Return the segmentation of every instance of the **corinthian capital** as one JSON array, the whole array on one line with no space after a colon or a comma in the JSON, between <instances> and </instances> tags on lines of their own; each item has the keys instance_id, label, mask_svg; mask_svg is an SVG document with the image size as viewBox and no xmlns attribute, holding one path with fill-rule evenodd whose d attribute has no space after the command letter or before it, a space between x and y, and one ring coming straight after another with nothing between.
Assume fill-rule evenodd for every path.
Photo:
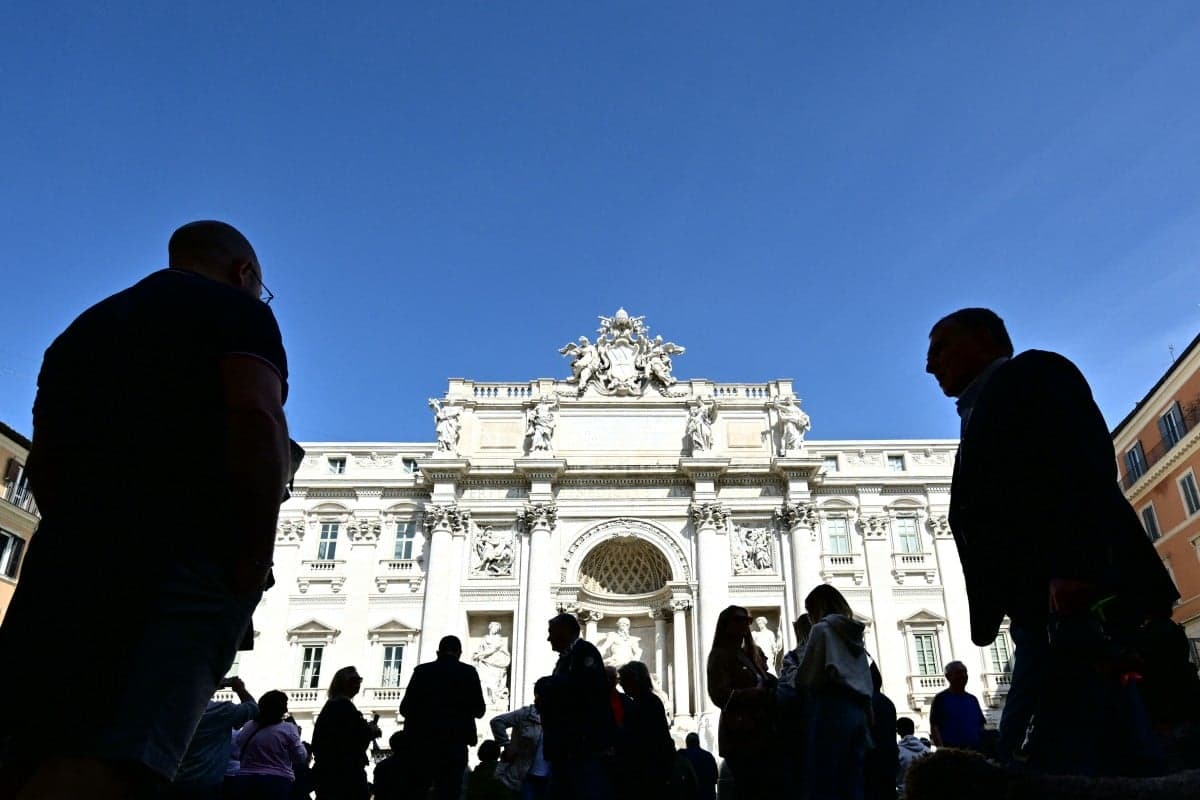
<instances>
[{"instance_id":1,"label":"corinthian capital","mask_svg":"<svg viewBox=\"0 0 1200 800\"><path fill-rule=\"evenodd\" d=\"M814 530L820 521L815 502L798 502L800 503L784 504L782 508L775 511L775 517L790 529L797 527L806 527Z\"/></svg>"},{"instance_id":2,"label":"corinthian capital","mask_svg":"<svg viewBox=\"0 0 1200 800\"><path fill-rule=\"evenodd\" d=\"M719 529L724 529L728 513L720 503L692 503L690 510L693 523L697 528L709 526Z\"/></svg>"},{"instance_id":3,"label":"corinthian capital","mask_svg":"<svg viewBox=\"0 0 1200 800\"><path fill-rule=\"evenodd\" d=\"M557 510L556 504L551 502L526 505L520 513L519 518L528 531L538 527L553 528L556 522Z\"/></svg>"},{"instance_id":4,"label":"corinthian capital","mask_svg":"<svg viewBox=\"0 0 1200 800\"><path fill-rule=\"evenodd\" d=\"M423 522L428 533L440 528L446 528L456 533L465 532L470 522L470 511L459 507L455 502L443 505L429 504L424 505Z\"/></svg>"}]
</instances>

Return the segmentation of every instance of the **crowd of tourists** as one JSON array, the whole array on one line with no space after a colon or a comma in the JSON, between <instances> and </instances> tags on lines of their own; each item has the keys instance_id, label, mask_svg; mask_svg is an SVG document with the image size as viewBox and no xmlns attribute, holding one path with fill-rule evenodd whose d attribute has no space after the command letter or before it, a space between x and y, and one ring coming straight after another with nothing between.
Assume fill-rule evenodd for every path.
<instances>
[{"instance_id":1,"label":"crowd of tourists","mask_svg":"<svg viewBox=\"0 0 1200 800\"><path fill-rule=\"evenodd\" d=\"M83 312L47 349L39 377L27 474L42 515L0 631L0 685L9 689L0 719L0 800L109 800L225 790L231 798L304 796L313 787L319 800L364 800L370 792L367 753L381 733L353 704L362 680L352 666L337 671L309 741L287 715L287 694L270 690L256 702L235 682L240 704L209 703L251 629L251 615L270 586L279 507L304 452L290 440L283 407L288 395L288 361L257 256L246 237L225 222L197 221L178 228L167 245L169 265ZM1064 356L1035 349L1016 354L1001 317L986 308L963 308L940 319L929 332L926 369L956 405L961 433L950 496L949 522L962 566L974 646L989 647L1007 620L1014 644L1011 683L995 738L984 736L978 703L965 692L966 668L953 662L947 692L933 705L931 736L952 754L986 749L996 759L995 786L1024 773L1104 779L1156 776L1200 768L1200 684L1182 628L1171 617L1180 593L1116 480L1110 433L1081 372ZM943 753L925 758L910 720L898 720L847 600L830 585L813 588L778 679L753 641L748 610L733 605L720 614L706 665L709 698L719 709L719 751L740 799L792 796L813 800L894 796L900 781L913 796ZM711 797L717 767L695 742L676 753L664 709L639 661L619 666L612 677L573 615L550 620L548 642L560 656L552 674L538 681L533 705L497 718L464 787L470 797L641 798ZM461 642L446 636L435 661L417 666L400 708L405 727L374 774L376 797L459 798L484 702L475 668L461 663ZM88 707L73 692L33 690L78 685L80 653L88 654ZM122 443L120 469L114 468L113 442Z\"/></svg>"}]
</instances>

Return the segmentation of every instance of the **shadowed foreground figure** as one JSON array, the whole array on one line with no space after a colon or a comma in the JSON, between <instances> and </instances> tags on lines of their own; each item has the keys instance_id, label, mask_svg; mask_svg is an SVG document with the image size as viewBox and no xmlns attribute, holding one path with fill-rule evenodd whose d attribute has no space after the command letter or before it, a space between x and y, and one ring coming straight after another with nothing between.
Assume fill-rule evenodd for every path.
<instances>
[{"instance_id":1,"label":"shadowed foreground figure","mask_svg":"<svg viewBox=\"0 0 1200 800\"><path fill-rule=\"evenodd\" d=\"M287 361L276 321L263 299L269 299L256 253L244 236L226 223L205 220L180 227L167 245L170 265L84 311L47 349L39 376L28 475L43 516L0 633L0 686L27 686L31 676L54 691L10 691L0 718L0 796L9 796L23 783L28 798L125 797L141 786L172 780L213 691L231 663L269 576L278 510L288 478L289 445L282 407L287 393ZM80 684L80 654L87 654L87 700L61 688Z\"/></svg>"},{"instance_id":2,"label":"shadowed foreground figure","mask_svg":"<svg viewBox=\"0 0 1200 800\"><path fill-rule=\"evenodd\" d=\"M1200 796L1200 769L1154 778L1095 778L1076 776L1031 774L1006 769L974 752L948 748L913 761L907 772L904 797L908 800L961 800L965 797L975 800L1194 800Z\"/></svg>"},{"instance_id":3,"label":"shadowed foreground figure","mask_svg":"<svg viewBox=\"0 0 1200 800\"><path fill-rule=\"evenodd\" d=\"M1084 377L1071 361L1056 353L1031 349L1016 355L1003 321L991 310L968 307L937 321L930 333L926 369L956 404L961 423L961 439L953 475L949 519L965 577L974 645L991 645L1005 616L1010 617L1014 650L1011 684L1001 719L999 753L1003 760L1019 758L1038 770L1068 774L1142 774L1155 768L1145 715L1133 687L1124 680L1121 649L1133 640L1136 628L1148 617L1168 618L1179 594L1117 481L1116 460L1110 434Z\"/></svg>"}]
</instances>

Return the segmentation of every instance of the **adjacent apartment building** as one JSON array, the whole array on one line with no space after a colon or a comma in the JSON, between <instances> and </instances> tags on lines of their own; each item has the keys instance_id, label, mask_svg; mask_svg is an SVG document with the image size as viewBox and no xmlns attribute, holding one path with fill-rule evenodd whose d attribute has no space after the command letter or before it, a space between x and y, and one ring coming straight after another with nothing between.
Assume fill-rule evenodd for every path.
<instances>
[{"instance_id":1,"label":"adjacent apartment building","mask_svg":"<svg viewBox=\"0 0 1200 800\"><path fill-rule=\"evenodd\" d=\"M1142 519L1143 525L1179 588L1181 599L1175 610L1175 619L1184 626L1191 641L1194 657L1200 662L1200 425L1200 340L1198 336L1113 432L1121 485L1127 497Z\"/></svg>"},{"instance_id":2,"label":"adjacent apartment building","mask_svg":"<svg viewBox=\"0 0 1200 800\"><path fill-rule=\"evenodd\" d=\"M4 616L15 588L26 546L38 523L39 516L35 501L29 489L25 471L25 464L31 444L29 440L0 421L0 463L3 467L3 486L0 492L0 620Z\"/></svg>"}]
</instances>

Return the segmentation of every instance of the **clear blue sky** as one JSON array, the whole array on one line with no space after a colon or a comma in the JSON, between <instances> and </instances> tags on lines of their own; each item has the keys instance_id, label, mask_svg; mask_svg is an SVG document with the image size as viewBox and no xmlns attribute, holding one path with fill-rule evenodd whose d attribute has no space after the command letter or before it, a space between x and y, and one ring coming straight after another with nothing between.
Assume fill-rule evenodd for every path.
<instances>
[{"instance_id":1,"label":"clear blue sky","mask_svg":"<svg viewBox=\"0 0 1200 800\"><path fill-rule=\"evenodd\" d=\"M813 438L954 436L954 408L922 371L927 328L940 314L962 305L990 305L1008 320L1018 346L1058 349L1082 365L1110 422L1119 421L1200 328L1200 3L811 2L759 3L642 2L306 3L299 2L45 3L17 0L0 11L0 236L4 243L0 353L0 419L27 433L41 351L79 311L165 263L166 237L182 221L213 217L236 223L258 248L293 365L290 419L297 439L428 441L433 431L425 401L453 375L495 381L570 374L556 349L622 305L689 351L675 361L676 375L728 381L792 377L814 420Z\"/></svg>"}]
</instances>

